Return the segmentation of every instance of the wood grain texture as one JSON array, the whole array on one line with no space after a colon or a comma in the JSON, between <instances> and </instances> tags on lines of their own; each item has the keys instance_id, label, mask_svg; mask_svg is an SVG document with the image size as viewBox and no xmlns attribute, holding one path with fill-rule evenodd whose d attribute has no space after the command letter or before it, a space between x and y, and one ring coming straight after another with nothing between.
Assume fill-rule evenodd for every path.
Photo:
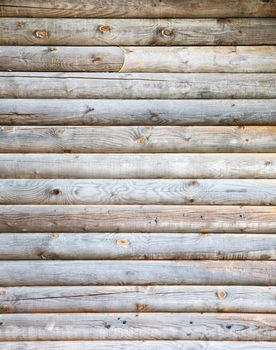
<instances>
[{"instance_id":1,"label":"wood grain texture","mask_svg":"<svg viewBox=\"0 0 276 350\"><path fill-rule=\"evenodd\" d=\"M276 126L195 126L191 127L181 126L141 126L137 127L121 126L84 127L68 126L63 127L57 126L0 126L0 152L10 153L14 152L49 153L62 153L66 152L73 153L168 153L203 152L201 153L223 152L231 152L276 153Z\"/></svg>"},{"instance_id":2,"label":"wood grain texture","mask_svg":"<svg viewBox=\"0 0 276 350\"><path fill-rule=\"evenodd\" d=\"M222 341L224 342L216 341L177 341L172 341L64 341L33 341L29 342L27 341L15 342L17 341L9 342L0 342L0 350L46 350L50 349L55 350L108 350L110 349L119 350L156 350L157 348L161 350L218 350L223 348L225 350L275 350L276 343L272 342L236 341Z\"/></svg>"},{"instance_id":3,"label":"wood grain texture","mask_svg":"<svg viewBox=\"0 0 276 350\"><path fill-rule=\"evenodd\" d=\"M125 205L110 206L106 205L72 205L68 206L64 205L57 206L45 205L41 206L29 205L0 205L0 232L32 232L36 233L43 232L69 233L80 232L115 232L119 233L136 232L146 233L155 232L165 233L198 232L233 232L270 233L274 233L276 228L276 206L190 206L136 205L129 206Z\"/></svg>"},{"instance_id":4,"label":"wood grain texture","mask_svg":"<svg viewBox=\"0 0 276 350\"><path fill-rule=\"evenodd\" d=\"M205 178L245 178L260 179L264 178L271 179L276 179L276 154L268 154L264 153L254 154L195 154L191 154L82 154L0 154L0 178L40 178L89 179L115 179L126 178L130 179L171 178L190 178L194 179Z\"/></svg>"},{"instance_id":5,"label":"wood grain texture","mask_svg":"<svg viewBox=\"0 0 276 350\"><path fill-rule=\"evenodd\" d=\"M190 179L149 179L145 180L141 179L63 179L65 180L53 179L49 180L43 179L32 180L22 179L0 179L0 204L106 204L110 205L125 204L159 204L220 205L276 205L276 179L200 179L196 180Z\"/></svg>"},{"instance_id":6,"label":"wood grain texture","mask_svg":"<svg viewBox=\"0 0 276 350\"><path fill-rule=\"evenodd\" d=\"M93 46L97 45L110 46L138 46L158 46L189 45L214 45L218 46L225 45L276 45L276 36L275 32L276 18L261 18L255 19L245 18L239 19L235 18L227 19L223 18L217 19L137 19L90 19L86 20L82 19L57 19L43 18L39 19L17 18L0 18L0 45L62 45Z\"/></svg>"},{"instance_id":7,"label":"wood grain texture","mask_svg":"<svg viewBox=\"0 0 276 350\"><path fill-rule=\"evenodd\" d=\"M228 73L263 73L276 72L276 46L230 46L208 47L133 47L129 46L119 47L88 47L90 46L82 47L74 46L69 47L59 46L60 47L50 46L46 47L42 46L1 46L0 67L0 71L59 71L68 72L72 71L89 72L158 73L189 73L194 72L217 73L221 72Z\"/></svg>"},{"instance_id":8,"label":"wood grain texture","mask_svg":"<svg viewBox=\"0 0 276 350\"><path fill-rule=\"evenodd\" d=\"M0 307L1 313L38 313L47 312L234 312L275 313L276 309L275 301L276 291L276 287L238 286L64 286L66 287L9 287L0 289Z\"/></svg>"},{"instance_id":9,"label":"wood grain texture","mask_svg":"<svg viewBox=\"0 0 276 350\"><path fill-rule=\"evenodd\" d=\"M133 17L137 18L188 17L272 17L276 16L276 5L274 0L267 1L257 0L235 0L230 3L226 0L209 0L207 4L206 1L200 0L196 2L188 0L185 1L184 6L182 0L167 0L160 2L156 0L150 2L143 0L131 0L115 1L99 0L91 2L86 0L79 1L75 0L70 2L63 0L58 2L50 0L46 2L41 0L2 0L0 4L0 12L1 16L40 17L114 17L121 18Z\"/></svg>"},{"instance_id":10,"label":"wood grain texture","mask_svg":"<svg viewBox=\"0 0 276 350\"><path fill-rule=\"evenodd\" d=\"M0 99L0 123L3 125L73 125L77 126L86 125L104 126L113 125L169 125L173 126L190 125L272 125L276 125L276 99L258 100L243 99L219 100L112 100L51 99Z\"/></svg>"},{"instance_id":11,"label":"wood grain texture","mask_svg":"<svg viewBox=\"0 0 276 350\"><path fill-rule=\"evenodd\" d=\"M162 313L138 313L110 314L81 313L77 314L6 314L0 316L1 327L0 328L0 340L26 340L157 340L229 340L276 341L275 329L276 315L254 314L223 314L173 313L168 314Z\"/></svg>"},{"instance_id":12,"label":"wood grain texture","mask_svg":"<svg viewBox=\"0 0 276 350\"><path fill-rule=\"evenodd\" d=\"M1 55L0 58L0 70L3 71L73 71L87 72L85 71L98 72L119 72L123 65L125 55L123 50L118 47L52 47L47 47L39 46L41 47L9 46L4 46L0 48ZM267 69L262 69L261 67L257 67L258 64L255 60L255 68L252 67L248 69L267 71L270 71L269 65ZM270 57L273 56L273 48L269 46L271 50ZM270 59L268 56L266 60L268 64ZM254 60L259 58L253 58Z\"/></svg>"},{"instance_id":13,"label":"wood grain texture","mask_svg":"<svg viewBox=\"0 0 276 350\"><path fill-rule=\"evenodd\" d=\"M276 97L276 74L270 73L235 74L227 73L127 73L25 73L19 73L2 72L0 75L0 98L77 98L81 99L90 98L101 99L105 98L118 99L187 99L193 98L198 99L207 99L214 98L221 99L230 98L245 99L266 98L270 99Z\"/></svg>"},{"instance_id":14,"label":"wood grain texture","mask_svg":"<svg viewBox=\"0 0 276 350\"><path fill-rule=\"evenodd\" d=\"M276 235L252 234L180 234L176 234L172 233L168 234L140 234L128 233L122 234L114 233L106 234L108 233L97 234L99 233L47 234L40 233L34 234L29 233L21 234L9 234L1 233L0 238L0 260L63 260L72 259L82 260L89 259L93 260L128 259L168 259L196 259L201 260L205 259L242 260L276 260Z\"/></svg>"},{"instance_id":15,"label":"wood grain texture","mask_svg":"<svg viewBox=\"0 0 276 350\"><path fill-rule=\"evenodd\" d=\"M276 286L276 267L274 261L172 261L168 261L164 260L160 261L153 260L141 261L129 260L125 261L121 260L94 260L86 261L82 260L52 261L0 261L0 281L2 287L15 286L56 286L101 285L191 285L243 285Z\"/></svg>"},{"instance_id":16,"label":"wood grain texture","mask_svg":"<svg viewBox=\"0 0 276 350\"><path fill-rule=\"evenodd\" d=\"M59 350L107 350L111 349L118 350L154 350L158 349L163 350L219 350L223 348L225 350L275 350L276 342L271 342L237 341L239 342L231 341L226 341L222 342L218 341L199 341L178 340L168 341L164 340L158 341L143 340L139 341L98 341L70 341L70 343L65 341L33 341L29 342L27 341L15 342L17 341L9 342L0 342L0 350Z\"/></svg>"}]
</instances>

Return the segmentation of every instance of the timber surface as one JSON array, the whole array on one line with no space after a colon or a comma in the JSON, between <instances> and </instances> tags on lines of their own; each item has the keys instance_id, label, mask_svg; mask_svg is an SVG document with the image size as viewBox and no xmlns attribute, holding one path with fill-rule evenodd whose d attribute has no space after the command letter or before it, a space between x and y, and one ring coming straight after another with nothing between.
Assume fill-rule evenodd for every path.
<instances>
[{"instance_id":1,"label":"timber surface","mask_svg":"<svg viewBox=\"0 0 276 350\"><path fill-rule=\"evenodd\" d=\"M59 0L0 0L0 350L275 350L276 346L276 0L150 0Z\"/></svg>"}]
</instances>

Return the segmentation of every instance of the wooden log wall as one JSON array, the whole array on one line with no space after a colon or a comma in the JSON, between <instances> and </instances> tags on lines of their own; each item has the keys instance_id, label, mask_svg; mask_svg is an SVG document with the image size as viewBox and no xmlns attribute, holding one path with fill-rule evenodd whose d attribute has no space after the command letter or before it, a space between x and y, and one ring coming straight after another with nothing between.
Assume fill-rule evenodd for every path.
<instances>
[{"instance_id":1,"label":"wooden log wall","mask_svg":"<svg viewBox=\"0 0 276 350\"><path fill-rule=\"evenodd\" d=\"M94 0L0 0L0 350L276 350L276 0Z\"/></svg>"}]
</instances>

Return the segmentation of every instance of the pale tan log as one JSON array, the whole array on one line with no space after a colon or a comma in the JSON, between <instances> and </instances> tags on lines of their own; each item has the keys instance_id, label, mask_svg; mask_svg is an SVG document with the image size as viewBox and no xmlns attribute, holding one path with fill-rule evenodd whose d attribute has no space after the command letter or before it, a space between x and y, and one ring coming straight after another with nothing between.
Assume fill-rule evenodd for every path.
<instances>
[{"instance_id":1,"label":"pale tan log","mask_svg":"<svg viewBox=\"0 0 276 350\"><path fill-rule=\"evenodd\" d=\"M79 99L75 100L55 99L0 99L0 123L3 125L41 125L96 125L100 126L107 125L195 125L276 125L276 100L232 100L121 100L83 100Z\"/></svg>"},{"instance_id":2,"label":"pale tan log","mask_svg":"<svg viewBox=\"0 0 276 350\"><path fill-rule=\"evenodd\" d=\"M212 178L245 178L260 179L264 178L271 179L276 179L276 154L272 153L268 154L264 153L254 154L194 154L170 154L61 154L0 154L0 178L40 178L89 179L118 179L125 178L129 179L184 178L191 178L196 179L203 178L207 179Z\"/></svg>"},{"instance_id":3,"label":"pale tan log","mask_svg":"<svg viewBox=\"0 0 276 350\"><path fill-rule=\"evenodd\" d=\"M1 233L0 238L0 260L38 260L42 259L46 260L59 259L93 260L128 259L152 259L157 260L168 259L175 259L182 260L191 259L204 260L202 259L225 260L276 260L276 235L266 234L206 234L208 233L198 234L193 233L185 234L166 233L144 234L126 233L122 234L116 233L80 233L50 234L44 233L30 234L32 233L9 234Z\"/></svg>"},{"instance_id":4,"label":"pale tan log","mask_svg":"<svg viewBox=\"0 0 276 350\"><path fill-rule=\"evenodd\" d=\"M0 50L1 51L0 62L0 70L5 71L52 71L113 72L121 72L128 73L139 72L150 73L159 72L166 73L175 72L173 73L208 72L217 73L222 72L241 73L245 72L250 73L259 73L276 72L276 46L251 46L247 47L243 46L197 47L125 47L57 47L51 46L45 47L41 46L37 47L31 46L3 46Z\"/></svg>"},{"instance_id":5,"label":"pale tan log","mask_svg":"<svg viewBox=\"0 0 276 350\"><path fill-rule=\"evenodd\" d=\"M275 325L276 319L276 315L256 314L230 314L168 313L140 313L109 314L79 313L77 314L11 314L1 315L0 340L12 341L25 340L157 340L230 340L243 341L247 340L256 341L276 341L276 335Z\"/></svg>"},{"instance_id":6,"label":"pale tan log","mask_svg":"<svg viewBox=\"0 0 276 350\"><path fill-rule=\"evenodd\" d=\"M0 45L61 45L94 46L98 45L127 46L194 45L265 45L276 45L276 39L275 27L276 23L276 18L259 18L253 19L247 18L191 19L187 18L183 19L106 19L102 18L92 19L59 19L43 18L39 19L17 18L0 18ZM182 5L178 8L186 7Z\"/></svg>"},{"instance_id":7,"label":"pale tan log","mask_svg":"<svg viewBox=\"0 0 276 350\"><path fill-rule=\"evenodd\" d=\"M154 204L225 205L276 205L276 179L271 179L156 179L53 179L49 180L39 179L35 180L19 179L0 179L0 204L116 204Z\"/></svg>"},{"instance_id":8,"label":"pale tan log","mask_svg":"<svg viewBox=\"0 0 276 350\"><path fill-rule=\"evenodd\" d=\"M84 72L88 71L95 72L119 72L122 67L126 55L122 49L118 47L52 47L54 46L48 47L39 46L41 47L7 46L2 46L0 49L0 71L61 71L65 72L76 71ZM249 70L271 71L269 63L269 59L265 53L262 54L263 58L268 64L268 68L261 68L261 63L258 69L258 63L255 62L255 68L249 66ZM268 47L271 48L270 54L267 53L269 57L273 56L273 47ZM255 60L255 56L251 58ZM129 70L131 72L131 66Z\"/></svg>"},{"instance_id":9,"label":"pale tan log","mask_svg":"<svg viewBox=\"0 0 276 350\"><path fill-rule=\"evenodd\" d=\"M70 2L63 0L57 2L52 0L45 1L41 0L1 0L0 12L1 16L48 17L110 17L125 18L134 17L138 18L187 17L258 17L272 17L276 16L275 1L249 0L230 1L224 0L212 0L207 3L203 0L195 2L189 0L184 3L180 0L166 0L161 2L156 0L150 2L143 0L133 0L109 1L105 0L89 1L85 0L79 1L75 0Z\"/></svg>"},{"instance_id":10,"label":"pale tan log","mask_svg":"<svg viewBox=\"0 0 276 350\"><path fill-rule=\"evenodd\" d=\"M252 312L275 313L276 309L275 299L276 295L276 287L236 286L117 286L59 286L57 287L9 287L0 289L0 307L1 313L70 312Z\"/></svg>"},{"instance_id":11,"label":"pale tan log","mask_svg":"<svg viewBox=\"0 0 276 350\"><path fill-rule=\"evenodd\" d=\"M32 153L62 153L66 152L75 153L179 153L201 152L203 153L232 152L244 152L257 153L264 152L269 153L276 152L276 126L195 126L191 127L179 126L147 126L131 127L125 126L93 127L71 127L67 126L63 127L31 126L0 126L0 152L5 153L31 152Z\"/></svg>"},{"instance_id":12,"label":"pale tan log","mask_svg":"<svg viewBox=\"0 0 276 350\"><path fill-rule=\"evenodd\" d=\"M238 233L242 232L261 233L275 233L276 227L276 207L272 206L195 206L160 205L150 206L134 205L130 206L124 205L111 206L105 205L92 205L88 206L82 205L59 206L45 205L41 206L29 205L0 205L0 232L35 232L54 232L58 233L91 232L138 232L144 233L153 232L167 233L196 232L223 232Z\"/></svg>"},{"instance_id":13,"label":"pale tan log","mask_svg":"<svg viewBox=\"0 0 276 350\"><path fill-rule=\"evenodd\" d=\"M86 261L82 260L52 261L0 261L0 281L2 287L15 286L68 286L91 285L132 285L136 286L153 285L209 285L272 286L276 286L276 267L274 261L198 261L194 260L180 261L159 261L153 260L141 261L129 260L125 261L115 260L94 260Z\"/></svg>"},{"instance_id":14,"label":"pale tan log","mask_svg":"<svg viewBox=\"0 0 276 350\"><path fill-rule=\"evenodd\" d=\"M20 348L26 350L73 350L108 350L112 349L117 350L154 350L158 349L163 350L216 350L220 349L227 350L275 350L276 342L275 342L234 341L178 341L172 340L174 341L71 341L35 341L27 342L29 341L14 342L0 342L0 350L19 350Z\"/></svg>"},{"instance_id":15,"label":"pale tan log","mask_svg":"<svg viewBox=\"0 0 276 350\"><path fill-rule=\"evenodd\" d=\"M276 74L260 73L245 74L217 73L114 73L19 73L2 72L0 75L0 98L7 98L92 98L101 99L105 98L118 99L186 99L194 98L201 99L217 98L218 99L233 98L242 99L267 98L271 99L276 97Z\"/></svg>"}]
</instances>

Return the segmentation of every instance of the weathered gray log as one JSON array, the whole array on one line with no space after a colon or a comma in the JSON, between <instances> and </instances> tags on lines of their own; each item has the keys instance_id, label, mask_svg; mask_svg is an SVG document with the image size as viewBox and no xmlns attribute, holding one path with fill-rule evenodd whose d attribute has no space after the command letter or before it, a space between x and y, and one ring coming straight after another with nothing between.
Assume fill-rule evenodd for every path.
<instances>
[{"instance_id":1,"label":"weathered gray log","mask_svg":"<svg viewBox=\"0 0 276 350\"><path fill-rule=\"evenodd\" d=\"M220 349L227 350L275 350L276 342L235 341L222 341L224 342L216 341L177 341L172 341L71 341L38 341L4 342L6 341L0 342L0 350L20 350L18 349L26 350L73 350L108 350L112 349L117 350L154 350L158 349L163 350L216 350Z\"/></svg>"},{"instance_id":2,"label":"weathered gray log","mask_svg":"<svg viewBox=\"0 0 276 350\"><path fill-rule=\"evenodd\" d=\"M202 178L264 178L271 179L276 178L276 154L268 154L264 153L254 154L143 154L139 155L135 154L0 154L0 178L61 178L70 179L91 178L106 179L125 178L132 179L167 178L191 178L195 179Z\"/></svg>"},{"instance_id":3,"label":"weathered gray log","mask_svg":"<svg viewBox=\"0 0 276 350\"><path fill-rule=\"evenodd\" d=\"M276 35L275 30L276 22L276 18L261 18L255 19L245 18L239 19L235 18L205 19L107 19L100 18L94 19L57 19L43 18L39 19L17 18L0 18L0 45L61 45L94 46L99 45L110 46L151 46L158 45L216 45L220 46L225 45L276 45ZM186 7L182 5L178 8Z\"/></svg>"},{"instance_id":4,"label":"weathered gray log","mask_svg":"<svg viewBox=\"0 0 276 350\"><path fill-rule=\"evenodd\" d=\"M276 126L194 126L190 127L184 126L104 126L100 127L52 126L0 126L0 152L9 153L27 152L38 153L62 153L66 152L73 153L170 153L201 152L205 153L220 152L253 152L257 153L261 152L272 153L276 153Z\"/></svg>"},{"instance_id":5,"label":"weathered gray log","mask_svg":"<svg viewBox=\"0 0 276 350\"><path fill-rule=\"evenodd\" d=\"M2 72L0 75L0 98L92 98L101 99L105 98L118 99L164 99L217 98L221 99L230 98L244 99L265 98L276 98L276 74L260 73L245 74L217 73L107 73L21 73Z\"/></svg>"},{"instance_id":6,"label":"weathered gray log","mask_svg":"<svg viewBox=\"0 0 276 350\"><path fill-rule=\"evenodd\" d=\"M41 286L106 285L202 285L243 285L276 286L276 267L274 261L190 261L159 261L153 260L141 261L129 260L125 261L115 260L96 260L84 261L79 260L55 261L37 261L0 261L0 282L2 287L15 286Z\"/></svg>"},{"instance_id":7,"label":"weathered gray log","mask_svg":"<svg viewBox=\"0 0 276 350\"><path fill-rule=\"evenodd\" d=\"M74 314L6 314L0 316L0 341L7 340L13 341L24 340L157 340L227 340L276 341L276 336L275 324L276 322L276 315L258 314L230 314L168 313L116 313L114 314L76 313Z\"/></svg>"},{"instance_id":8,"label":"weathered gray log","mask_svg":"<svg viewBox=\"0 0 276 350\"><path fill-rule=\"evenodd\" d=\"M232 205L276 205L276 179L199 179L195 180L189 179L149 179L145 180L141 179L66 179L62 180L56 179L47 180L41 179L34 180L20 179L0 179L0 204L186 204L195 205L199 204Z\"/></svg>"},{"instance_id":9,"label":"weathered gray log","mask_svg":"<svg viewBox=\"0 0 276 350\"><path fill-rule=\"evenodd\" d=\"M156 0L150 2L143 0L128 0L116 1L98 0L93 2L85 0L80 1L74 0L69 2L65 0L58 1L58 2L50 0L46 2L42 0L1 0L0 12L1 16L46 17L111 17L116 18L133 17L139 18L186 17L267 17L272 17L276 16L275 1L249 0L230 1L224 0L209 0L208 2L201 0L195 3L189 0L184 3L180 0L166 0L161 2Z\"/></svg>"},{"instance_id":10,"label":"weathered gray log","mask_svg":"<svg viewBox=\"0 0 276 350\"><path fill-rule=\"evenodd\" d=\"M199 234L176 234L172 233L168 234L141 234L127 233L123 234L113 233L85 233L46 234L41 233L33 234L29 233L21 234L9 234L1 233L0 238L0 260L33 260L72 259L82 260L89 259L93 260L100 259L161 259L194 259L201 260L205 259L252 260L276 260L276 235L266 234Z\"/></svg>"},{"instance_id":11,"label":"weathered gray log","mask_svg":"<svg viewBox=\"0 0 276 350\"><path fill-rule=\"evenodd\" d=\"M114 47L80 47L76 46L67 47L61 46L57 47L51 46L45 47L41 46L37 47L31 46L3 46L0 50L1 51L0 62L0 70L5 71L59 71L68 72L72 71L89 72L116 72L131 73L135 72L156 73L168 73L172 72L176 73L207 72L215 73L224 72L241 73L245 72L249 73L259 73L276 72L276 46L248 46L192 47Z\"/></svg>"},{"instance_id":12,"label":"weathered gray log","mask_svg":"<svg viewBox=\"0 0 276 350\"><path fill-rule=\"evenodd\" d=\"M123 65L124 59L128 57L120 47L66 47L49 47L6 46L0 48L1 55L0 58L0 71L69 71L114 72L119 72ZM248 62L248 70L257 69L264 72L267 70L261 68L262 64L257 68L259 59L256 57L252 57L255 62ZM264 52L261 55L268 64L270 59L267 54L271 57L273 56L273 47L269 46L267 47L272 49L270 54ZM129 67L129 71L131 71L131 67ZM244 57L246 59L246 53Z\"/></svg>"},{"instance_id":13,"label":"weathered gray log","mask_svg":"<svg viewBox=\"0 0 276 350\"><path fill-rule=\"evenodd\" d=\"M6 125L103 125L189 125L276 125L276 100L204 100L91 100L35 99L0 99L0 124Z\"/></svg>"},{"instance_id":14,"label":"weathered gray log","mask_svg":"<svg viewBox=\"0 0 276 350\"><path fill-rule=\"evenodd\" d=\"M0 289L0 307L1 313L73 312L252 312L275 313L276 309L275 299L276 295L276 287L236 286L135 286L68 286L66 287L9 287Z\"/></svg>"},{"instance_id":15,"label":"weathered gray log","mask_svg":"<svg viewBox=\"0 0 276 350\"><path fill-rule=\"evenodd\" d=\"M61 205L57 206L47 205L0 205L0 232L12 233L27 232L41 233L52 232L60 233L89 232L115 232L119 233L136 232L143 233L158 232L162 233L201 232L221 232L238 233L242 232L263 233L275 233L276 225L275 206L269 206L200 206L160 205L150 206L134 205L130 206L124 205L86 205Z\"/></svg>"}]
</instances>

